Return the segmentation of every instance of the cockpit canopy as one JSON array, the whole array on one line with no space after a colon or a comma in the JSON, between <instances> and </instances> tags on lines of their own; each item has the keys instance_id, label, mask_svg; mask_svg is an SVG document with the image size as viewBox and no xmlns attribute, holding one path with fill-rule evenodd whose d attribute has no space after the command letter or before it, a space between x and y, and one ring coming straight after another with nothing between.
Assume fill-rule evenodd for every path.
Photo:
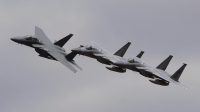
<instances>
[{"instance_id":1,"label":"cockpit canopy","mask_svg":"<svg viewBox=\"0 0 200 112\"><path fill-rule=\"evenodd\" d=\"M60 49L64 52L66 52L64 48L62 48Z\"/></svg>"},{"instance_id":2,"label":"cockpit canopy","mask_svg":"<svg viewBox=\"0 0 200 112\"><path fill-rule=\"evenodd\" d=\"M128 59L129 64L130 63L134 63L134 59Z\"/></svg>"},{"instance_id":3,"label":"cockpit canopy","mask_svg":"<svg viewBox=\"0 0 200 112\"><path fill-rule=\"evenodd\" d=\"M28 35L24 37L26 38L25 39L30 41L34 41L39 42L39 40L33 36L29 35Z\"/></svg>"},{"instance_id":4,"label":"cockpit canopy","mask_svg":"<svg viewBox=\"0 0 200 112\"><path fill-rule=\"evenodd\" d=\"M88 50L92 50L94 48L92 46L88 45L84 47Z\"/></svg>"}]
</instances>

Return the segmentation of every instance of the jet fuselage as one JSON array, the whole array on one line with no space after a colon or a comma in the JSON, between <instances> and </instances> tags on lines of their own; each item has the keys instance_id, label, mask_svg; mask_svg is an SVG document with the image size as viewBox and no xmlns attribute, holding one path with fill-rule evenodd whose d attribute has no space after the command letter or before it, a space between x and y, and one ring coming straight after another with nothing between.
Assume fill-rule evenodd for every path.
<instances>
[{"instance_id":1,"label":"jet fuselage","mask_svg":"<svg viewBox=\"0 0 200 112\"><path fill-rule=\"evenodd\" d=\"M20 37L15 37L11 38L11 40L17 43L22 44L35 49L35 50L39 55L41 57L53 60L57 60L56 59L52 57L52 56L47 53L48 52L42 49L37 48L39 47L35 47L32 45L43 45L43 43L39 40L33 36L22 36Z\"/></svg>"},{"instance_id":2,"label":"jet fuselage","mask_svg":"<svg viewBox=\"0 0 200 112\"><path fill-rule=\"evenodd\" d=\"M154 78L154 74L148 72L144 70L136 68L137 67L141 67L145 66L145 63L140 59L136 57L132 58L134 59L129 59L125 61L118 61L112 64L117 66L118 66L118 67L131 70L135 72L139 72L142 76L150 78Z\"/></svg>"},{"instance_id":3,"label":"jet fuselage","mask_svg":"<svg viewBox=\"0 0 200 112\"><path fill-rule=\"evenodd\" d=\"M91 48L87 47L79 47L81 48L76 48L72 49L72 51L77 53L78 54L92 58L97 59L97 61L98 61L103 64L109 65L112 63L110 61L106 59L101 56L96 56L93 54L104 54L102 52L96 49Z\"/></svg>"}]
</instances>

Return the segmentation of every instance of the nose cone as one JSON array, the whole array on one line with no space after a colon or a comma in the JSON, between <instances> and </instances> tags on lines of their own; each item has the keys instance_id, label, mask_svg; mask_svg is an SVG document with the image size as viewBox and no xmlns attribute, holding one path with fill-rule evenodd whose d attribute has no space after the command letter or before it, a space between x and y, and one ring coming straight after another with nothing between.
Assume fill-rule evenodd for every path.
<instances>
[{"instance_id":1,"label":"nose cone","mask_svg":"<svg viewBox=\"0 0 200 112\"><path fill-rule=\"evenodd\" d=\"M72 51L79 54L80 52L81 54L81 48L75 48L70 51Z\"/></svg>"},{"instance_id":2,"label":"nose cone","mask_svg":"<svg viewBox=\"0 0 200 112\"><path fill-rule=\"evenodd\" d=\"M12 37L11 40L15 42L20 43L20 41L23 39L20 37Z\"/></svg>"}]
</instances>

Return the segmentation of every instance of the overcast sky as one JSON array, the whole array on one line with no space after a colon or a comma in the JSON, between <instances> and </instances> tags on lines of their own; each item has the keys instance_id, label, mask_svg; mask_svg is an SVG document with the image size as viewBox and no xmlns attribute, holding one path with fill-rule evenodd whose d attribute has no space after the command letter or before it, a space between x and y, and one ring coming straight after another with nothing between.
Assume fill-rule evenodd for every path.
<instances>
[{"instance_id":1,"label":"overcast sky","mask_svg":"<svg viewBox=\"0 0 200 112\"><path fill-rule=\"evenodd\" d=\"M24 0L0 0L0 48L1 52L0 65L0 112L134 112L143 112L147 111L160 112L200 112L200 73L199 69L200 57L200 0L194 0L117 0L103 0L99 1L87 0L83 1L71 0L34 0L30 1ZM74 73L58 62L38 57L34 49L13 42L9 39L15 36L34 35L34 26L41 27L51 41L58 40L71 33L75 34L64 47L68 53L73 48L90 44L90 41L95 41L109 51L113 53L129 41L132 43L124 57L127 59L136 55L142 50L146 51L142 59L148 64L155 67L170 55L174 56L166 71L172 74L184 63L188 64L179 81L188 87L187 91L171 83L168 87L156 85L151 83L145 78L131 71L122 74L110 71L105 68L105 65L101 64L95 60L84 56L78 56L74 59L84 70Z\"/></svg>"}]
</instances>

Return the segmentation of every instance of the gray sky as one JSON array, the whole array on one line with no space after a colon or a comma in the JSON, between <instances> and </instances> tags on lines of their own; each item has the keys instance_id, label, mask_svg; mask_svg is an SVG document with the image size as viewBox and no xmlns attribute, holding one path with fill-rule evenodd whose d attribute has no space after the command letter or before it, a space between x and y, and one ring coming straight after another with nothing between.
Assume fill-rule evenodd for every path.
<instances>
[{"instance_id":1,"label":"gray sky","mask_svg":"<svg viewBox=\"0 0 200 112\"><path fill-rule=\"evenodd\" d=\"M200 88L200 79L199 62L200 52L199 48L200 34L200 0L150 0L125 0L121 1L107 0L96 1L88 0L83 1L69 0L60 0L54 1L36 0L32 1L22 0L1 0L0 9L0 34L1 38L0 45L1 54L0 63L0 111L3 112L95 112L142 112L146 111L163 112L196 112L200 111ZM146 63L155 67L162 61L171 54L174 56L167 70L171 74L175 72L184 62L188 64L179 81L188 87L187 91L173 84L167 87L158 86L151 83L145 78L131 71L121 74L107 70L104 65L99 63L95 60L81 56L77 56L76 61L84 69L75 74L61 64L57 62L38 57L36 52L32 49L15 43L10 40L11 37L30 34L34 35L34 26L38 26L43 29L46 34L52 41L60 39L70 33L75 34L64 47L69 52L73 48L83 45L91 44L88 41L94 41L98 43L109 51L114 53L128 41L133 42L125 55L126 59L138 54L141 50L145 51L143 59Z\"/></svg>"}]
</instances>

